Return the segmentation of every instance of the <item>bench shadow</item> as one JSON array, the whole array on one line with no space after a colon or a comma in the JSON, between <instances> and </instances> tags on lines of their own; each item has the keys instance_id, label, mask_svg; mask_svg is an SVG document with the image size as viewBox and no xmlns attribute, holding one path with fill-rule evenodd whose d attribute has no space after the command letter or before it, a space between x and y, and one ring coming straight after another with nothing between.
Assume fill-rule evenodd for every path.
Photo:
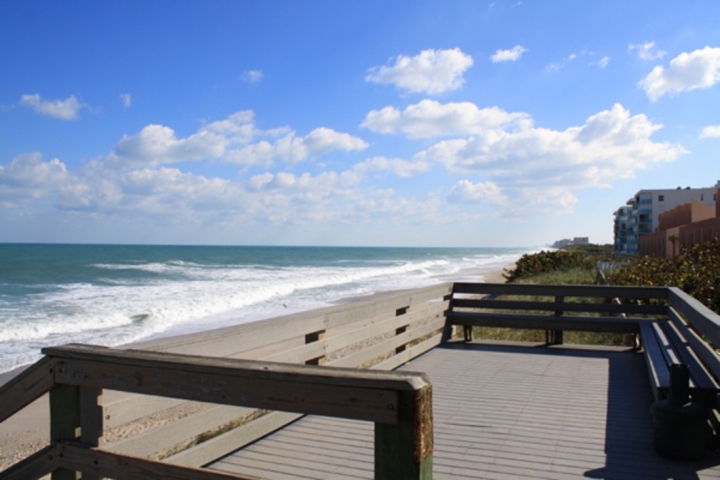
<instances>
[{"instance_id":1,"label":"bench shadow","mask_svg":"<svg viewBox=\"0 0 720 480\"><path fill-rule=\"evenodd\" d=\"M490 342L476 341L471 343L457 342L446 343L435 348L469 349L479 349L496 352L586 357L608 359L608 390L605 441L606 464L602 468L585 471L584 476L588 478L607 479L698 479L704 477L703 471L720 465L720 451L707 449L705 459L698 461L687 461L667 459L655 454L653 425L650 407L654 400L643 355L626 349L607 350L565 345L548 347L544 344L524 344L520 342ZM714 471L708 476L717 477L719 472Z\"/></svg>"}]
</instances>

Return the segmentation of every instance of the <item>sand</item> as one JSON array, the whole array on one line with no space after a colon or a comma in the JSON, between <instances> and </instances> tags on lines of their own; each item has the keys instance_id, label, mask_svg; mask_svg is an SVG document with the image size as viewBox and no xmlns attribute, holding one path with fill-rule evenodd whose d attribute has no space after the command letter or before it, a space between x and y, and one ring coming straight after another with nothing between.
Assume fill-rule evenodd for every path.
<instances>
[{"instance_id":1,"label":"sand","mask_svg":"<svg viewBox=\"0 0 720 480\"><path fill-rule=\"evenodd\" d=\"M45 395L0 424L0 471L31 455L45 446L49 443L49 417L48 396ZM111 443L173 421L193 413L203 408L207 408L206 404L188 403L171 408L134 422L116 427L105 433L104 442ZM479 273L485 283L505 283L503 272L514 265L508 265L505 269ZM378 293L368 296L356 297L340 300L339 303L363 301L396 293L396 291ZM5 383L24 369L19 369L0 375L0 385Z\"/></svg>"}]
</instances>

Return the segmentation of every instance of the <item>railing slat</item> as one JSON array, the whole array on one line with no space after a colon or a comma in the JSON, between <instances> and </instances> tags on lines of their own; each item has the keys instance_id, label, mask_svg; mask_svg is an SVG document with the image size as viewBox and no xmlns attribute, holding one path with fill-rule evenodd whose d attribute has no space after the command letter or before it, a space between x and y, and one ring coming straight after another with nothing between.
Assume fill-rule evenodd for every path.
<instances>
[{"instance_id":1,"label":"railing slat","mask_svg":"<svg viewBox=\"0 0 720 480\"><path fill-rule=\"evenodd\" d=\"M195 467L199 467L228 453L241 448L302 417L304 415L284 412L272 412L247 424L224 433L214 438L169 457L165 461L175 464Z\"/></svg>"},{"instance_id":2,"label":"railing slat","mask_svg":"<svg viewBox=\"0 0 720 480\"><path fill-rule=\"evenodd\" d=\"M70 345L43 349L44 353L57 357L56 382L71 385L102 388L222 404L262 408L302 413L309 413L390 423L397 422L397 390L412 389L413 379L368 371L218 358L212 358L131 350L115 350L99 347Z\"/></svg>"},{"instance_id":3,"label":"railing slat","mask_svg":"<svg viewBox=\"0 0 720 480\"><path fill-rule=\"evenodd\" d=\"M79 445L67 444L57 444L58 452L63 455L59 458L59 466L69 470L75 470L101 477L118 478L127 478L135 480L154 480L158 479L183 480L252 480L245 477L238 476L196 468L179 466L142 458L111 453Z\"/></svg>"},{"instance_id":4,"label":"railing slat","mask_svg":"<svg viewBox=\"0 0 720 480\"><path fill-rule=\"evenodd\" d=\"M56 450L56 445L49 445L32 455L13 465L0 473L0 480L36 480L50 473L58 467L58 456Z\"/></svg>"},{"instance_id":5,"label":"railing slat","mask_svg":"<svg viewBox=\"0 0 720 480\"><path fill-rule=\"evenodd\" d=\"M49 358L45 357L29 367L5 384L0 387L0 422L2 422L20 410L46 393L54 386L53 367L53 360Z\"/></svg>"},{"instance_id":6,"label":"railing slat","mask_svg":"<svg viewBox=\"0 0 720 480\"><path fill-rule=\"evenodd\" d=\"M668 299L667 287L610 286L576 285L548 285L524 284L465 283L458 282L453 285L453 293L482 294L500 294L519 295L552 296L561 295L565 296L610 298L614 297L644 299Z\"/></svg>"},{"instance_id":7,"label":"railing slat","mask_svg":"<svg viewBox=\"0 0 720 480\"><path fill-rule=\"evenodd\" d=\"M639 333L638 323L649 320L641 318L629 318L625 319L613 317L573 317L565 316L559 317L543 315L488 313L453 312L448 314L448 324L456 325L480 326L506 328L519 328L545 330L587 331L602 332L633 333Z\"/></svg>"},{"instance_id":8,"label":"railing slat","mask_svg":"<svg viewBox=\"0 0 720 480\"><path fill-rule=\"evenodd\" d=\"M668 287L670 304L678 311L686 315L690 323L709 339L716 347L720 347L720 316L711 310L700 302L677 287Z\"/></svg>"},{"instance_id":9,"label":"railing slat","mask_svg":"<svg viewBox=\"0 0 720 480\"><path fill-rule=\"evenodd\" d=\"M621 313L632 314L665 315L667 312L667 306L663 305L645 305L598 303L579 303L567 302L563 304L563 311L584 312L596 312L612 314L619 314ZM514 301L474 299L464 299L460 298L453 301L453 308L478 308L512 310L555 311L557 307L554 302L530 301Z\"/></svg>"}]
</instances>

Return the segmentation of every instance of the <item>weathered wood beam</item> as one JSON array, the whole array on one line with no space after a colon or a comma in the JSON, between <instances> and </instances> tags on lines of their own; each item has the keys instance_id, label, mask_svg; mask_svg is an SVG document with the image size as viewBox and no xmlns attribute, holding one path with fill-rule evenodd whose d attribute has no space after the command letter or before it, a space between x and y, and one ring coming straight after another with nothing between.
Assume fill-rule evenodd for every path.
<instances>
[{"instance_id":1,"label":"weathered wood beam","mask_svg":"<svg viewBox=\"0 0 720 480\"><path fill-rule=\"evenodd\" d=\"M517 328L545 330L591 331L598 332L639 333L638 323L650 321L646 319L631 318L625 319L611 317L579 317L511 314L455 312L448 312L447 317L447 323L455 325L484 326L504 328Z\"/></svg>"},{"instance_id":2,"label":"weathered wood beam","mask_svg":"<svg viewBox=\"0 0 720 480\"><path fill-rule=\"evenodd\" d=\"M45 476L58 468L58 457L56 447L54 444L44 448L32 455L0 472L0 480L35 480Z\"/></svg>"},{"instance_id":3,"label":"weathered wood beam","mask_svg":"<svg viewBox=\"0 0 720 480\"><path fill-rule=\"evenodd\" d=\"M57 359L56 383L102 388L239 406L247 406L302 413L310 413L388 423L396 423L397 391L414 391L414 385L425 380L418 374L371 372L348 369L205 357L130 350L115 350L107 348L79 345L45 348L43 352Z\"/></svg>"},{"instance_id":4,"label":"weathered wood beam","mask_svg":"<svg viewBox=\"0 0 720 480\"><path fill-rule=\"evenodd\" d=\"M716 351L686 324L674 308L669 308L669 314L670 320L675 327L682 335L705 365L711 370L716 379L720 379L720 357Z\"/></svg>"},{"instance_id":5,"label":"weathered wood beam","mask_svg":"<svg viewBox=\"0 0 720 480\"><path fill-rule=\"evenodd\" d=\"M577 297L588 297L611 298L615 297L645 299L668 299L668 287L636 287L614 286L572 285L544 285L522 284L466 283L459 282L453 285L453 294L496 294L544 296L554 296L559 295Z\"/></svg>"},{"instance_id":6,"label":"weathered wood beam","mask_svg":"<svg viewBox=\"0 0 720 480\"><path fill-rule=\"evenodd\" d=\"M60 467L68 470L75 470L83 472L83 478L90 474L98 478L129 478L135 480L154 480L159 479L176 480L251 480L249 478L201 469L174 465L147 459L107 452L82 445L67 443L59 443L57 447Z\"/></svg>"},{"instance_id":7,"label":"weathered wood beam","mask_svg":"<svg viewBox=\"0 0 720 480\"><path fill-rule=\"evenodd\" d=\"M5 420L49 391L54 386L53 361L50 357L44 357L23 371L15 377L0 387L0 422Z\"/></svg>"},{"instance_id":8,"label":"weathered wood beam","mask_svg":"<svg viewBox=\"0 0 720 480\"><path fill-rule=\"evenodd\" d=\"M720 316L711 310L700 302L677 287L669 287L669 298L671 306L686 316L690 324L709 339L716 347L720 347Z\"/></svg>"},{"instance_id":9,"label":"weathered wood beam","mask_svg":"<svg viewBox=\"0 0 720 480\"><path fill-rule=\"evenodd\" d=\"M400 399L400 422L396 425L375 424L375 432L374 479L379 480L432 480L433 428L432 405L432 387L429 385L422 389L412 392L402 392Z\"/></svg>"},{"instance_id":10,"label":"weathered wood beam","mask_svg":"<svg viewBox=\"0 0 720 480\"><path fill-rule=\"evenodd\" d=\"M55 443L62 441L74 441L80 439L81 433L80 387L75 385L59 384L49 391L50 413L50 442ZM53 471L52 476L52 480L76 480L76 474L75 470L69 470L61 467ZM57 363L55 370L58 370Z\"/></svg>"},{"instance_id":11,"label":"weathered wood beam","mask_svg":"<svg viewBox=\"0 0 720 480\"><path fill-rule=\"evenodd\" d=\"M597 312L611 314L619 314L623 313L632 314L665 315L668 307L664 305L644 305L597 303L575 303L567 302L563 304L563 310L567 312ZM457 299L453 301L453 308L478 308L491 309L514 310L555 311L557 307L554 302L528 301L514 301L475 299Z\"/></svg>"}]
</instances>

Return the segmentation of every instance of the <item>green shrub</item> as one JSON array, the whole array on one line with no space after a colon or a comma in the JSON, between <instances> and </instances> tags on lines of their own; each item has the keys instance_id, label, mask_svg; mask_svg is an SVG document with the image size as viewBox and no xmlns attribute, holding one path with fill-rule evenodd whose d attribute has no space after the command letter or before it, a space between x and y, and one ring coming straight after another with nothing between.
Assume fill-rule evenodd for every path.
<instances>
[{"instance_id":1,"label":"green shrub","mask_svg":"<svg viewBox=\"0 0 720 480\"><path fill-rule=\"evenodd\" d=\"M594 272L597 261L606 259L605 255L597 255L578 252L570 250L559 250L557 251L543 251L532 254L525 254L517 261L514 269L508 271L504 276L508 282L513 282L544 274L566 272L573 270L587 270Z\"/></svg>"},{"instance_id":2,"label":"green shrub","mask_svg":"<svg viewBox=\"0 0 720 480\"><path fill-rule=\"evenodd\" d=\"M716 236L714 241L696 245L690 249L684 249L678 256L671 258L659 258L645 257L634 260L619 268L607 277L608 283L612 285L677 286L716 312L720 314L720 237Z\"/></svg>"}]
</instances>

